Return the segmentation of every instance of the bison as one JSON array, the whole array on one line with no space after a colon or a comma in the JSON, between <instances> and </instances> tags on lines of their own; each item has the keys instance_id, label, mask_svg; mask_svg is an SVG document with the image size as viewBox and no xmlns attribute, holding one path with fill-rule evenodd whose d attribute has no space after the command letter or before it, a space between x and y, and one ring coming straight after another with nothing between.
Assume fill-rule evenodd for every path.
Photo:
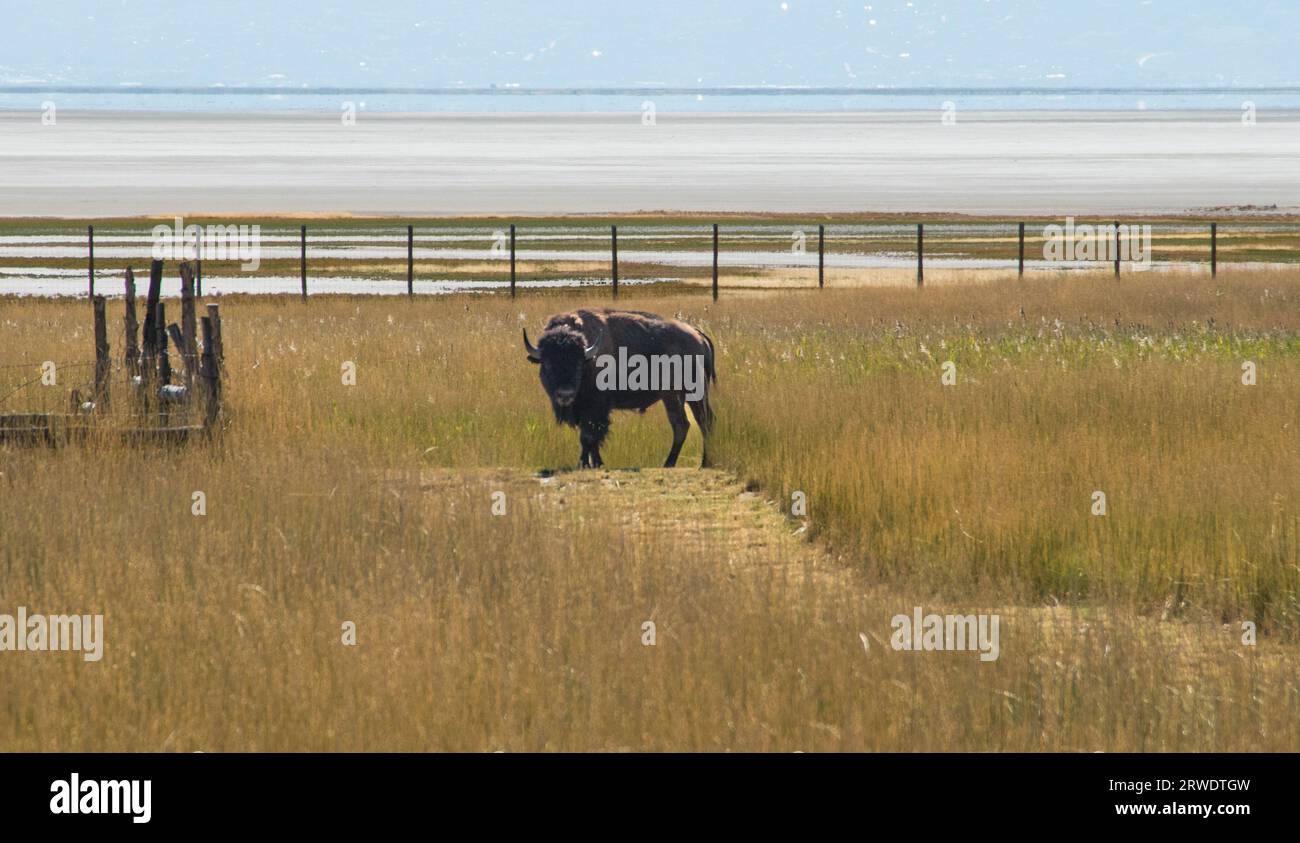
<instances>
[{"instance_id":1,"label":"bison","mask_svg":"<svg viewBox=\"0 0 1300 843\"><path fill-rule=\"evenodd\" d=\"M551 317L534 348L524 328L524 344L528 361L539 366L539 376L558 422L578 429L581 448L580 464L583 468L603 466L599 450L609 431L612 409L644 411L662 400L673 432L673 442L664 466L674 467L690 425L685 409L688 404L705 441L701 467L708 465L707 445L714 418L708 399L708 383L716 383L714 344L704 333L686 323L645 312L605 309L581 309Z\"/></svg>"}]
</instances>

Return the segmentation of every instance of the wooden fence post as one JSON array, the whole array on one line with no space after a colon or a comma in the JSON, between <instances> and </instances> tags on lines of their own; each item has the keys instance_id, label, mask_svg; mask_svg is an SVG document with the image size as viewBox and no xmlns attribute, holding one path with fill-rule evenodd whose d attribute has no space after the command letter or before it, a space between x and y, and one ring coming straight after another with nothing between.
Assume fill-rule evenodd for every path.
<instances>
[{"instance_id":1,"label":"wooden fence post","mask_svg":"<svg viewBox=\"0 0 1300 843\"><path fill-rule=\"evenodd\" d=\"M1121 232L1119 220L1114 222L1114 275L1117 280L1120 276L1121 270Z\"/></svg>"},{"instance_id":2,"label":"wooden fence post","mask_svg":"<svg viewBox=\"0 0 1300 843\"><path fill-rule=\"evenodd\" d=\"M220 369L224 369L224 350L221 318L218 303L208 303L206 307L211 325L211 339L204 339L206 349L210 341L214 364Z\"/></svg>"},{"instance_id":3,"label":"wooden fence post","mask_svg":"<svg viewBox=\"0 0 1300 843\"><path fill-rule=\"evenodd\" d=\"M617 225L611 225L612 292L613 297L617 299L618 293L618 261L617 238Z\"/></svg>"},{"instance_id":4,"label":"wooden fence post","mask_svg":"<svg viewBox=\"0 0 1300 843\"><path fill-rule=\"evenodd\" d=\"M157 344L158 333L157 318L162 278L163 264L162 260L153 260L150 269L150 282L146 300L142 342L141 374L146 402L152 400L152 394L157 378L158 353Z\"/></svg>"},{"instance_id":5,"label":"wooden fence post","mask_svg":"<svg viewBox=\"0 0 1300 843\"><path fill-rule=\"evenodd\" d=\"M408 287L408 297L413 297L413 281L414 277L413 262L413 225L407 225L408 267L407 277Z\"/></svg>"},{"instance_id":6,"label":"wooden fence post","mask_svg":"<svg viewBox=\"0 0 1300 843\"><path fill-rule=\"evenodd\" d=\"M207 316L201 318L201 325L203 344L201 376L205 387L205 406L204 427L210 433L220 413L221 386L220 381L220 366L217 359L213 317ZM216 306L209 304L209 309Z\"/></svg>"},{"instance_id":7,"label":"wooden fence post","mask_svg":"<svg viewBox=\"0 0 1300 843\"><path fill-rule=\"evenodd\" d=\"M166 326L165 303L159 301L156 306L155 326L156 336L155 347L158 354L158 387L164 386L171 383L172 371L168 350L168 335Z\"/></svg>"},{"instance_id":8,"label":"wooden fence post","mask_svg":"<svg viewBox=\"0 0 1300 843\"><path fill-rule=\"evenodd\" d=\"M510 253L510 295L513 300L516 295L516 225L511 223L509 231Z\"/></svg>"},{"instance_id":9,"label":"wooden fence post","mask_svg":"<svg viewBox=\"0 0 1300 843\"><path fill-rule=\"evenodd\" d=\"M1018 224L1018 277L1023 278L1025 267L1025 224L1023 221Z\"/></svg>"},{"instance_id":10,"label":"wooden fence post","mask_svg":"<svg viewBox=\"0 0 1300 843\"><path fill-rule=\"evenodd\" d=\"M94 333L96 360L94 374L94 400L97 410L107 409L109 394L108 388L111 369L110 350L108 344L104 296L97 295L93 297Z\"/></svg>"},{"instance_id":11,"label":"wooden fence post","mask_svg":"<svg viewBox=\"0 0 1300 843\"><path fill-rule=\"evenodd\" d=\"M712 226L712 297L714 301L718 301L719 291L719 226L715 222Z\"/></svg>"},{"instance_id":12,"label":"wooden fence post","mask_svg":"<svg viewBox=\"0 0 1300 843\"><path fill-rule=\"evenodd\" d=\"M202 228L200 227L199 232L196 237L195 283L195 295L202 298L202 257L203 245Z\"/></svg>"},{"instance_id":13,"label":"wooden fence post","mask_svg":"<svg viewBox=\"0 0 1300 843\"><path fill-rule=\"evenodd\" d=\"M1217 223L1210 223L1211 254L1210 260L1212 277L1217 277Z\"/></svg>"},{"instance_id":14,"label":"wooden fence post","mask_svg":"<svg viewBox=\"0 0 1300 843\"><path fill-rule=\"evenodd\" d=\"M824 224L819 224L818 241L818 285L819 289L824 288Z\"/></svg>"},{"instance_id":15,"label":"wooden fence post","mask_svg":"<svg viewBox=\"0 0 1300 843\"><path fill-rule=\"evenodd\" d=\"M307 299L307 243L306 239L307 235L307 227L305 224L301 226L300 235L300 244L301 248L300 257L301 295L304 303Z\"/></svg>"},{"instance_id":16,"label":"wooden fence post","mask_svg":"<svg viewBox=\"0 0 1300 843\"><path fill-rule=\"evenodd\" d=\"M125 304L124 323L125 336L124 349L124 364L128 377L134 378L138 373L139 365L139 350L137 344L138 323L136 313L136 291L134 274L132 269L128 267L125 273L125 293L124 300Z\"/></svg>"},{"instance_id":17,"label":"wooden fence post","mask_svg":"<svg viewBox=\"0 0 1300 843\"><path fill-rule=\"evenodd\" d=\"M175 323L171 323L167 325L166 330L172 347L176 349L181 358L182 366L186 363L185 357L183 353L184 343L184 339L181 328ZM185 370L184 375L185 379L189 380L189 372Z\"/></svg>"},{"instance_id":18,"label":"wooden fence post","mask_svg":"<svg viewBox=\"0 0 1300 843\"><path fill-rule=\"evenodd\" d=\"M180 266L182 304L181 335L181 343L177 346L183 358L187 391L192 394L198 366L197 355L196 318L194 288L194 278L190 264L184 261Z\"/></svg>"},{"instance_id":19,"label":"wooden fence post","mask_svg":"<svg viewBox=\"0 0 1300 843\"><path fill-rule=\"evenodd\" d=\"M156 398L156 403L163 425L166 425L170 414L167 401L162 394L162 387L171 384L172 371L168 351L168 334L166 326L165 304L161 301L156 304L154 324L156 333L155 347L157 354L157 366L156 381L149 387L151 401Z\"/></svg>"},{"instance_id":20,"label":"wooden fence post","mask_svg":"<svg viewBox=\"0 0 1300 843\"><path fill-rule=\"evenodd\" d=\"M917 276L916 274L917 287L922 287L924 282L923 267L924 241L924 227L923 223L917 223Z\"/></svg>"},{"instance_id":21,"label":"wooden fence post","mask_svg":"<svg viewBox=\"0 0 1300 843\"><path fill-rule=\"evenodd\" d=\"M94 230L93 225L88 225L88 295L92 300L95 295L94 264Z\"/></svg>"}]
</instances>

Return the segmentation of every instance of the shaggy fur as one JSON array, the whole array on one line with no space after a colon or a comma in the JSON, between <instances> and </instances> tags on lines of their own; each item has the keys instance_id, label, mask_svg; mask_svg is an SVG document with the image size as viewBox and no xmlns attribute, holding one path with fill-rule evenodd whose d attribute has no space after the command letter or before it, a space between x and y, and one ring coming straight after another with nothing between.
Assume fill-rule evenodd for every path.
<instances>
[{"instance_id":1,"label":"shaggy fur","mask_svg":"<svg viewBox=\"0 0 1300 843\"><path fill-rule=\"evenodd\" d=\"M664 466L673 467L690 426L685 409L688 405L706 441L702 465L707 464L707 444L714 417L708 401L708 384L717 382L713 342L702 332L685 323L646 312L582 309L550 317L536 347L536 357L529 360L540 365L539 378L550 400L557 422L577 428L581 447L580 465L593 468L603 465L599 451L609 431L612 410L644 411L662 400L673 430L673 444ZM625 347L628 354L653 355L674 354L686 358L703 355L705 370L704 394L696 401L690 400L684 390L599 390L596 384L597 365L584 354L590 346L594 355L617 354L619 347ZM564 396L573 398L569 404L563 401Z\"/></svg>"}]
</instances>

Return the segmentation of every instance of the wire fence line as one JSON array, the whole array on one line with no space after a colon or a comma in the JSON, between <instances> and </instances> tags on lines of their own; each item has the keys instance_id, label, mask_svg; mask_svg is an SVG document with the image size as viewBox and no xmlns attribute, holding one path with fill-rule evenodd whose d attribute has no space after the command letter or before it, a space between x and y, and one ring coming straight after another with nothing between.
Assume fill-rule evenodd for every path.
<instances>
[{"instance_id":1,"label":"wire fence line","mask_svg":"<svg viewBox=\"0 0 1300 843\"><path fill-rule=\"evenodd\" d=\"M71 369L94 369L96 363L92 361L88 362L56 363L52 361L43 361L39 363L19 364L6 365L0 368L11 371L20 369L37 370L37 374L30 378L22 381L4 393L0 393L0 406L28 388L47 378L44 368L53 362L56 373ZM93 377L78 385L76 389L85 389L93 385Z\"/></svg>"},{"instance_id":2,"label":"wire fence line","mask_svg":"<svg viewBox=\"0 0 1300 843\"><path fill-rule=\"evenodd\" d=\"M830 272L914 269L916 283L923 286L926 268L1031 271L1085 269L1109 264L1117 274L1126 266L1204 266L1214 275L1221 260L1254 263L1300 262L1300 226L1263 219L1235 220L1225 225L1214 221L1077 221L1065 217L1062 223L1004 221L874 222L682 222L558 223L549 221L363 225L347 223L240 225L256 231L254 243L223 251L237 226L194 226L146 230L117 227L98 233L89 225L81 238L73 232L0 234L0 260L24 266L0 266L0 293L13 292L23 283L68 289L78 273L86 280L85 292L93 297L96 281L122 271L126 264L163 255L195 263L202 295L204 261L221 271L240 263L237 275L216 276L224 292L232 277L246 279L239 292L368 292L367 282L386 282L382 292L416 294L418 281L422 291L517 291L532 286L609 286L615 296L621 284L668 281L671 275L709 279L715 296L724 270L775 273L787 270L815 271L818 287Z\"/></svg>"}]
</instances>

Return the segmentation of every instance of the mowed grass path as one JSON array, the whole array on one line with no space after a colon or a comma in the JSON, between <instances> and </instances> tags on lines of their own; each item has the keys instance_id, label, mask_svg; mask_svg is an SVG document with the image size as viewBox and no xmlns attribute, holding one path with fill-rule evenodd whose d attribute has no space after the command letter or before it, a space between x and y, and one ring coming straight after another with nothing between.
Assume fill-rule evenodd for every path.
<instances>
[{"instance_id":1,"label":"mowed grass path","mask_svg":"<svg viewBox=\"0 0 1300 843\"><path fill-rule=\"evenodd\" d=\"M715 750L1181 749L1291 746L1296 740L1292 653L1270 642L1245 650L1232 630L1140 619L1110 610L1034 610L935 602L879 584L803 539L800 524L722 471L675 470L565 472L547 478L525 470L402 469L334 478L370 482L353 493L285 484L271 516L259 517L217 496L202 528L184 529L195 552L136 553L122 562L99 558L93 572L75 557L49 569L30 602L39 606L96 603L107 615L108 654L99 665L84 665L71 654L30 654L5 660L7 748L158 750ZM992 611L1002 614L999 660L986 664L974 652L916 653L892 651L890 618L920 602L932 612ZM106 523L97 531L104 543L126 550L129 526ZM135 514L157 528L181 521L140 506ZM357 646L340 643L344 620L356 623ZM321 535L340 522L354 529Z\"/></svg>"}]
</instances>

